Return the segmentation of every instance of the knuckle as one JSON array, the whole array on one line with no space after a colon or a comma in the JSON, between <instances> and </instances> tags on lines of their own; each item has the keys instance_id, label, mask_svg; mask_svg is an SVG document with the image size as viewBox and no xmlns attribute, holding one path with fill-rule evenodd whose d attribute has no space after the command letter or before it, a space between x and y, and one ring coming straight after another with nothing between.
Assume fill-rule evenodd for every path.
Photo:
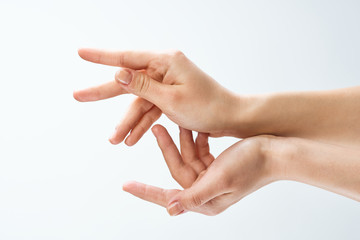
<instances>
[{"instance_id":1,"label":"knuckle","mask_svg":"<svg viewBox=\"0 0 360 240\"><path fill-rule=\"evenodd\" d=\"M121 53L117 56L116 62L118 66L124 66L125 60L125 54Z\"/></svg>"},{"instance_id":2,"label":"knuckle","mask_svg":"<svg viewBox=\"0 0 360 240\"><path fill-rule=\"evenodd\" d=\"M167 68L167 63L166 65L165 57L161 56L149 62L149 65L147 69L148 74L154 78L155 80L162 81L166 72Z\"/></svg>"},{"instance_id":3,"label":"knuckle","mask_svg":"<svg viewBox=\"0 0 360 240\"><path fill-rule=\"evenodd\" d=\"M157 109L153 109L151 113L152 114L148 114L148 121L151 126L156 120L160 118L161 114L161 112L159 108L155 108Z\"/></svg>"},{"instance_id":4,"label":"knuckle","mask_svg":"<svg viewBox=\"0 0 360 240\"><path fill-rule=\"evenodd\" d=\"M173 56L176 58L185 57L185 55L182 51L178 50L176 50L173 52Z\"/></svg>"},{"instance_id":5,"label":"knuckle","mask_svg":"<svg viewBox=\"0 0 360 240\"><path fill-rule=\"evenodd\" d=\"M171 61L177 61L181 60L180 61L186 58L185 54L182 51L178 50L173 50L168 53L168 54Z\"/></svg>"},{"instance_id":6,"label":"knuckle","mask_svg":"<svg viewBox=\"0 0 360 240\"><path fill-rule=\"evenodd\" d=\"M147 124L139 124L137 125L138 131L138 132L143 133L145 133L149 128Z\"/></svg>"},{"instance_id":7,"label":"knuckle","mask_svg":"<svg viewBox=\"0 0 360 240\"><path fill-rule=\"evenodd\" d=\"M141 125L145 126L149 126L156 120L153 116L149 114L145 114L142 119L141 121L143 124Z\"/></svg>"},{"instance_id":8,"label":"knuckle","mask_svg":"<svg viewBox=\"0 0 360 240\"><path fill-rule=\"evenodd\" d=\"M182 205L186 208L184 209L190 210L194 209L202 205L202 200L198 195L194 194L190 194L185 200L184 198Z\"/></svg>"},{"instance_id":9,"label":"knuckle","mask_svg":"<svg viewBox=\"0 0 360 240\"><path fill-rule=\"evenodd\" d=\"M150 80L149 82L145 74L138 73L140 74L135 74L135 82L136 86L135 87L138 92L143 93L147 92L150 86Z\"/></svg>"}]
</instances>

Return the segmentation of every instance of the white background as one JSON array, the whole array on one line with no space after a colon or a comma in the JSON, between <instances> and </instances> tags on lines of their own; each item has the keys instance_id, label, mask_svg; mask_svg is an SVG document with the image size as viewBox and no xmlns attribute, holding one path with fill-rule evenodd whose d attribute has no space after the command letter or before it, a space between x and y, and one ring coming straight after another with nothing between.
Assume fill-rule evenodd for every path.
<instances>
[{"instance_id":1,"label":"white background","mask_svg":"<svg viewBox=\"0 0 360 240\"><path fill-rule=\"evenodd\" d=\"M184 1L109 1L20 1L0 0L0 240L23 239L260 239L360 239L360 203L314 187L292 182L278 182L265 187L247 197L218 216L210 217L189 213L179 217L169 217L164 209L138 199L122 191L121 186L125 181L136 180L163 187L178 188L177 184L172 180L153 136L148 132L138 144L130 148L123 145L113 146L106 141L134 97L125 96L94 103L78 103L72 97L73 90L102 83L113 79L116 68L87 63L77 56L77 47L94 47L112 49L146 49L151 50L180 49L201 68L226 87L241 94L287 91L328 89L358 85L360 80L360 1ZM212 152L216 155L237 140L229 138L211 139ZM163 116L159 122L165 125L177 141L177 128Z\"/></svg>"}]
</instances>

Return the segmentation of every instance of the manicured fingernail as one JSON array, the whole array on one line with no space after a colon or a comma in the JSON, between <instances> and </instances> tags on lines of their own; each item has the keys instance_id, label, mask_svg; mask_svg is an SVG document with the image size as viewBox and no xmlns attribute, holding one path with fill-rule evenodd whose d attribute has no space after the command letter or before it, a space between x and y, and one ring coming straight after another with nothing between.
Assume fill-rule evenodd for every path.
<instances>
[{"instance_id":1,"label":"manicured fingernail","mask_svg":"<svg viewBox=\"0 0 360 240\"><path fill-rule=\"evenodd\" d=\"M175 202L173 203L169 206L167 210L168 210L168 213L172 216L176 216L181 214L185 211L184 210L180 203L179 202Z\"/></svg>"},{"instance_id":2,"label":"manicured fingernail","mask_svg":"<svg viewBox=\"0 0 360 240\"><path fill-rule=\"evenodd\" d=\"M126 85L130 84L130 83L132 79L132 72L130 70L126 69L123 69L119 70L116 74L116 80Z\"/></svg>"}]
</instances>

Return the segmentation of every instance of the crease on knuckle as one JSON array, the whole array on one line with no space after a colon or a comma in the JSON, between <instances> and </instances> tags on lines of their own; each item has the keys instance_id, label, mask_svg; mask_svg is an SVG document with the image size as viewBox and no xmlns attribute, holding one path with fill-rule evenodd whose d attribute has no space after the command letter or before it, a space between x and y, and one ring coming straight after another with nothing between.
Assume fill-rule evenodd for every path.
<instances>
[{"instance_id":1,"label":"crease on knuckle","mask_svg":"<svg viewBox=\"0 0 360 240\"><path fill-rule=\"evenodd\" d=\"M119 66L124 66L125 60L125 54L121 54L123 53L119 54L116 60L116 64Z\"/></svg>"},{"instance_id":2,"label":"crease on knuckle","mask_svg":"<svg viewBox=\"0 0 360 240\"><path fill-rule=\"evenodd\" d=\"M183 206L189 210L195 209L202 205L203 203L202 199L199 196L195 194L191 194L188 198Z\"/></svg>"},{"instance_id":3,"label":"crease on knuckle","mask_svg":"<svg viewBox=\"0 0 360 240\"><path fill-rule=\"evenodd\" d=\"M148 125L144 124L138 124L136 128L137 128L137 132L140 133L144 133L149 129Z\"/></svg>"},{"instance_id":4,"label":"crease on knuckle","mask_svg":"<svg viewBox=\"0 0 360 240\"><path fill-rule=\"evenodd\" d=\"M150 61L147 70L147 72L151 77L160 82L162 82L163 79L166 71L166 67L167 65L163 59L164 58L157 58Z\"/></svg>"},{"instance_id":5,"label":"crease on knuckle","mask_svg":"<svg viewBox=\"0 0 360 240\"><path fill-rule=\"evenodd\" d=\"M150 80L149 82L144 74L138 74L136 82L136 89L141 93L143 93L147 92L150 86Z\"/></svg>"}]
</instances>

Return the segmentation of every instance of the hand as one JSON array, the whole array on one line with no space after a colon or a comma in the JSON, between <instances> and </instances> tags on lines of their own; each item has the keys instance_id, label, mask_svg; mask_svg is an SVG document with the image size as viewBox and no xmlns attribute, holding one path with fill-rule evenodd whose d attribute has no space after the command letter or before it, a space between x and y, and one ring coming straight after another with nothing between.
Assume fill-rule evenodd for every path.
<instances>
[{"instance_id":1,"label":"hand","mask_svg":"<svg viewBox=\"0 0 360 240\"><path fill-rule=\"evenodd\" d=\"M258 136L245 139L236 143L227 149L215 159L209 152L209 147L206 134L200 133L194 144L191 131L180 128L180 135L181 155L178 151L170 136L162 126L153 126L153 131L172 175L177 182L185 189L181 191L176 189L167 190L135 182L124 184L123 189L128 192L147 201L166 207L170 215L177 215L189 211L197 212L208 215L216 215L249 194L263 186L277 180L291 180L313 185L337 193L355 200L360 201L360 163L359 159L360 153L359 148L347 147L305 139L289 137L278 137L267 135Z\"/></svg>"},{"instance_id":2,"label":"hand","mask_svg":"<svg viewBox=\"0 0 360 240\"><path fill-rule=\"evenodd\" d=\"M110 139L113 144L117 144L124 140L127 134L131 131L125 142L129 145L134 145L159 117L164 113L174 122L185 128L208 133L212 136L234 135L233 132L236 128L234 118L236 110L239 106L238 97L231 93L202 71L180 52L169 53L131 52L112 52L90 49L80 49L79 54L83 59L97 63L126 68L120 70L116 73L115 80L102 85L74 92L75 99L83 102L100 100L127 93L132 93L142 98L136 99L123 121L118 125L114 134Z\"/></svg>"},{"instance_id":3,"label":"hand","mask_svg":"<svg viewBox=\"0 0 360 240\"><path fill-rule=\"evenodd\" d=\"M208 135L203 133L199 133L194 144L191 130L180 128L180 135L181 155L164 127L156 124L152 129L167 164L173 177L184 189L183 191L174 189L167 190L136 182L131 182L124 184L123 189L128 192L140 198L154 203L167 208L170 215L178 215L187 211L192 211L208 215L214 215L221 212L247 195L270 182L274 181L273 166L267 157L267 147L273 137L261 136L255 137L240 141L226 150L216 159L209 153Z\"/></svg>"},{"instance_id":4,"label":"hand","mask_svg":"<svg viewBox=\"0 0 360 240\"><path fill-rule=\"evenodd\" d=\"M210 133L210 136L221 136L228 135L243 138L266 134L287 137L298 137L357 147L360 143L360 135L353 132L360 132L360 112L357 104L360 100L360 87L355 87L328 91L296 92L246 96L236 96L222 87L198 68L180 52L158 54L146 52L111 52L89 49L80 49L79 54L83 59L98 63L127 68L119 71L115 76L116 80L96 87L74 92L74 97L80 101L94 101L128 93L132 93L140 97L134 102L125 118L118 126L114 136L109 140L115 144L120 143L131 130L125 144L134 145L160 116L162 112L180 126L197 131Z\"/></svg>"}]
</instances>

